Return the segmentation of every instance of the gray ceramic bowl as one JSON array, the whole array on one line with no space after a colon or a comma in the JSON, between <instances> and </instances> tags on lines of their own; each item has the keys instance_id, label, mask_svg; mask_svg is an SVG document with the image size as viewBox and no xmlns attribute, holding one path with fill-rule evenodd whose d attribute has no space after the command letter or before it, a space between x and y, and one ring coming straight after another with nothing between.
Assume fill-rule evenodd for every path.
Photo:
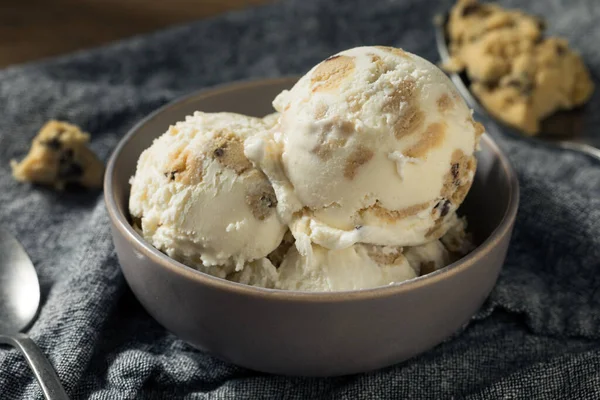
<instances>
[{"instance_id":1,"label":"gray ceramic bowl","mask_svg":"<svg viewBox=\"0 0 600 400\"><path fill-rule=\"evenodd\" d=\"M294 79L278 79L233 84L199 92L163 107L135 126L118 145L108 164L104 186L106 203L112 226L113 239L124 276L140 302L158 322L185 341L220 358L245 367L270 373L311 376L332 376L368 371L400 362L430 349L461 328L479 308L494 286L505 257L518 207L518 181L506 158L489 137L483 136L478 168L473 187L461 209L469 219L471 229L480 245L469 255L447 267L428 275L405 282L375 289L328 293L309 293L263 289L230 282L204 274L171 259L148 244L133 230L128 221L129 178L134 174L138 155L172 124L197 110L210 112L227 111L259 116L272 112L271 99L282 90L292 86Z\"/></svg>"}]
</instances>

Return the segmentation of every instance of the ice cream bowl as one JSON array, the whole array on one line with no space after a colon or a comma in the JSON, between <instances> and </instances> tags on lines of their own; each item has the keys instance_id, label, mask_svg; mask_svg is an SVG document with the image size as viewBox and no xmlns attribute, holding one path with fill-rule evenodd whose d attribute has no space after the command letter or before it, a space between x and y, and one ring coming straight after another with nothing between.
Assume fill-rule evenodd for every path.
<instances>
[{"instance_id":1,"label":"ice cream bowl","mask_svg":"<svg viewBox=\"0 0 600 400\"><path fill-rule=\"evenodd\" d=\"M285 291L248 286L207 275L174 260L152 247L132 228L128 213L129 179L134 174L139 154L172 124L197 110L208 112L227 111L259 116L272 112L270 101L277 93L293 85L295 77L231 84L195 93L162 107L132 128L116 148L108 164L104 183L106 205L110 219L114 243L123 274L135 295L151 316L167 329L193 346L229 362L255 370L277 374L309 376L335 376L369 371L401 362L431 349L462 328L483 303L494 286L505 258L517 212L519 193L517 178L507 159L490 137L484 134L478 156L479 164L473 186L460 210L468 219L478 247L465 257L436 272L404 282L373 289L324 293Z\"/></svg>"}]
</instances>

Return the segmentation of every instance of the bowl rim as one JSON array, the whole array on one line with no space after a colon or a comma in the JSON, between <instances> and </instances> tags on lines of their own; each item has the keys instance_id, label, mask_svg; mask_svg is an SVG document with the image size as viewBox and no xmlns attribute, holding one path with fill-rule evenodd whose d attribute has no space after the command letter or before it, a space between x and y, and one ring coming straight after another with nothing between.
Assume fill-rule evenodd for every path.
<instances>
[{"instance_id":1,"label":"bowl rim","mask_svg":"<svg viewBox=\"0 0 600 400\"><path fill-rule=\"evenodd\" d=\"M204 273L175 260L161 252L146 241L132 227L124 214L119 212L114 190L116 176L115 165L124 148L140 129L165 111L195 101L215 95L249 88L289 83L290 88L298 79L298 75L285 77L254 79L231 82L201 89L173 100L153 111L133 126L119 142L109 158L104 179L104 198L109 217L113 225L133 248L162 267L199 283L213 287L214 289L232 291L239 295L275 298L279 300L326 301L331 302L377 298L417 289L444 279L473 266L483 257L497 246L501 239L510 233L515 221L518 208L520 192L517 176L507 157L491 137L486 133L481 137L495 155L509 180L508 205L499 224L483 242L467 255L452 263L432 273L389 285L371 288L329 292L314 292L265 288L238 283Z\"/></svg>"}]
</instances>

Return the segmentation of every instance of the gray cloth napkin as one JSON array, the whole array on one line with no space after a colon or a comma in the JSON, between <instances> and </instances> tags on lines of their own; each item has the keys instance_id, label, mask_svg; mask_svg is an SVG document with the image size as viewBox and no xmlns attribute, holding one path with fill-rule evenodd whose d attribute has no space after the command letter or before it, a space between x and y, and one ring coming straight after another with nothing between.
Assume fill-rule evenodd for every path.
<instances>
[{"instance_id":1,"label":"gray cloth napkin","mask_svg":"<svg viewBox=\"0 0 600 400\"><path fill-rule=\"evenodd\" d=\"M242 79L301 73L318 61L342 49L365 44L395 45L437 62L431 21L433 14L450 6L450 1L294 0L234 13L60 58L0 71L0 224L15 233L31 256L40 276L43 297L39 318L28 332L52 361L69 395L76 399L267 398L308 399L343 398L494 399L499 398L600 399L600 164L582 155L506 139L502 141L519 175L523 197L511 247L502 274L486 305L463 333L410 361L371 373L328 379L295 378L265 375L222 362L189 346L165 330L144 311L128 289L121 274L110 237L106 212L100 192L57 192L12 181L8 160L23 157L34 134L51 117L74 122L93 134L92 147L105 161L126 130L150 111L183 94L212 85ZM582 54L597 80L600 69L600 5L597 0L557 0L535 1L502 1L542 15L549 21L550 32L566 36ZM3 347L0 351L0 399L42 399L41 392L21 354ZM600 117L590 113L589 124L600 132ZM600 106L599 87L589 109L597 112Z\"/></svg>"}]
</instances>

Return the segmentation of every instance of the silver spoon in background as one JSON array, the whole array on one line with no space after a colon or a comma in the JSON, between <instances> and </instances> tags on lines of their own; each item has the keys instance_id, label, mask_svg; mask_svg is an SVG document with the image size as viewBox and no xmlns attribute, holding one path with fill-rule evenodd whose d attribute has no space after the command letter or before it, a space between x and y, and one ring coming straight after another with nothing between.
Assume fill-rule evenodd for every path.
<instances>
[{"instance_id":1,"label":"silver spoon in background","mask_svg":"<svg viewBox=\"0 0 600 400\"><path fill-rule=\"evenodd\" d=\"M22 246L13 235L0 228L0 343L12 345L23 354L37 379L46 398L50 400L69 400L53 367L38 347L27 335L19 332L30 324L36 316L40 300L40 288L38 278L32 262Z\"/></svg>"},{"instance_id":2,"label":"silver spoon in background","mask_svg":"<svg viewBox=\"0 0 600 400\"><path fill-rule=\"evenodd\" d=\"M529 136L522 133L517 129L492 116L481 104L469 89L471 83L465 72L459 74L455 73L448 73L451 79L469 106L478 113L497 123L503 132L513 137L537 143L552 144L559 147L584 153L600 161L600 136L595 132L585 132L583 118L584 111L580 108L570 110L560 111L548 117L541 122L541 132L534 136ZM436 16L434 20L436 43L442 62L446 62L451 58L448 46L449 40L447 32L448 13Z\"/></svg>"}]
</instances>

